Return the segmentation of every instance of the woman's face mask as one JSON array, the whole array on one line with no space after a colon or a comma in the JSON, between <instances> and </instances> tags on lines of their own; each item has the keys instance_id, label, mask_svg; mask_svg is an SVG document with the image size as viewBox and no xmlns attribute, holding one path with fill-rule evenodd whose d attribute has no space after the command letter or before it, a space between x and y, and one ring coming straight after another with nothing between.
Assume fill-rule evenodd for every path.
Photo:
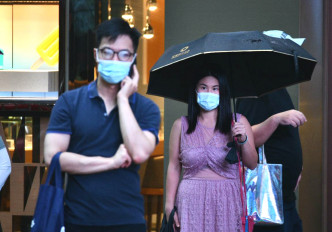
<instances>
[{"instance_id":1,"label":"woman's face mask","mask_svg":"<svg viewBox=\"0 0 332 232\"><path fill-rule=\"evenodd\" d=\"M97 55L98 69L98 71L103 79L110 84L117 84L121 82L125 77L129 75L130 70L131 66L135 60L136 54L131 62L124 61L108 60L99 60Z\"/></svg>"},{"instance_id":2,"label":"woman's face mask","mask_svg":"<svg viewBox=\"0 0 332 232\"><path fill-rule=\"evenodd\" d=\"M212 93L208 92L197 92L197 102L201 108L202 108L207 111L210 111L218 107L219 103L219 95L217 94Z\"/></svg>"}]
</instances>

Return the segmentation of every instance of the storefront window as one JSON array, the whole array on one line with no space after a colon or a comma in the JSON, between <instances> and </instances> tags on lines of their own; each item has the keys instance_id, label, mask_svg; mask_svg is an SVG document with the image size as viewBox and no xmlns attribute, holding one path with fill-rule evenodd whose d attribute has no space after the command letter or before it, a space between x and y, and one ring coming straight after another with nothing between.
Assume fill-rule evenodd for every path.
<instances>
[{"instance_id":1,"label":"storefront window","mask_svg":"<svg viewBox=\"0 0 332 232\"><path fill-rule=\"evenodd\" d=\"M59 1L0 1L0 22L1 34L6 36L0 36L1 61L0 68L0 100L4 100L41 99L41 100L50 99L56 100L58 96L59 62Z\"/></svg>"},{"instance_id":2,"label":"storefront window","mask_svg":"<svg viewBox=\"0 0 332 232\"><path fill-rule=\"evenodd\" d=\"M40 114L39 112L25 114L21 112L11 112L16 116L10 116L8 111L0 111L0 114L7 116L0 116L0 121L4 131L12 165L12 170L11 174L7 180L0 193L0 216L1 228L5 231L29 231L31 219L34 211L40 184L46 179L46 168L41 151L43 140L48 122L49 112Z\"/></svg>"},{"instance_id":3,"label":"storefront window","mask_svg":"<svg viewBox=\"0 0 332 232\"><path fill-rule=\"evenodd\" d=\"M1 120L3 126L6 138L7 145L9 150L11 159L13 163L33 163L32 148L32 135L33 137L32 131L33 123L31 117L16 117L10 116L8 117L0 117L0 122ZM36 162L36 158L34 161Z\"/></svg>"},{"instance_id":4,"label":"storefront window","mask_svg":"<svg viewBox=\"0 0 332 232\"><path fill-rule=\"evenodd\" d=\"M0 232L21 232L30 231L30 226L38 195L39 188L46 175L46 166L43 160L43 142L50 112L59 94L59 53L59 34L60 29L59 18L59 3L64 0L53 1L45 0L41 1L33 0L26 1L22 0L15 0L11 1L0 1L0 26L1 30L0 43L0 120L4 130L12 165L12 172L0 192Z\"/></svg>"}]
</instances>

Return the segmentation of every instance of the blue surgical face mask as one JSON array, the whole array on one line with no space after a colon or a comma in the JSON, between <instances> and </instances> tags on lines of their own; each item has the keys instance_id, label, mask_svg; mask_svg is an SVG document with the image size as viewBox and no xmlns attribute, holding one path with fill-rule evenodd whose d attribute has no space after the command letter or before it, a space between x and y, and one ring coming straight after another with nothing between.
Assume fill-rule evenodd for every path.
<instances>
[{"instance_id":1,"label":"blue surgical face mask","mask_svg":"<svg viewBox=\"0 0 332 232\"><path fill-rule=\"evenodd\" d=\"M206 92L199 92L201 93L197 93L197 102L201 108L202 108L207 111L210 111L216 108L219 104L219 95L217 94Z\"/></svg>"},{"instance_id":2,"label":"blue surgical face mask","mask_svg":"<svg viewBox=\"0 0 332 232\"><path fill-rule=\"evenodd\" d=\"M135 59L136 55L136 54L131 62L124 61L106 60L99 60L97 56L98 67L98 71L103 79L110 84L116 84L121 82L125 77L129 75L130 70L131 66Z\"/></svg>"}]
</instances>

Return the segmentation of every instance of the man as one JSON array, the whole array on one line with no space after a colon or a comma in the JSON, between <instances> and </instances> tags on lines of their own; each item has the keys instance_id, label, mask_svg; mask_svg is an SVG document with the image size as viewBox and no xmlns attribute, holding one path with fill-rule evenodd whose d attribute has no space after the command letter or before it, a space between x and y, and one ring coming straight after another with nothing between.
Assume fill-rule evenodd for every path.
<instances>
[{"instance_id":1,"label":"man","mask_svg":"<svg viewBox=\"0 0 332 232\"><path fill-rule=\"evenodd\" d=\"M144 216L143 199L140 193L140 182L138 172L139 164L147 160L153 151L158 140L157 136L160 122L160 113L158 107L150 100L136 93L139 76L136 66L134 64L132 77L127 76L135 58L140 34L136 29L132 29L127 22L121 19L114 18L99 25L96 31L97 48L93 51L98 65L98 77L96 81L84 87L64 93L56 103L52 112L45 140L45 162L49 165L53 156L56 152L61 151L60 162L62 170L69 174L65 198L65 220L66 232L104 231L127 232L137 231L142 232L146 231Z\"/></svg>"},{"instance_id":2,"label":"man","mask_svg":"<svg viewBox=\"0 0 332 232\"><path fill-rule=\"evenodd\" d=\"M237 103L237 112L245 115L252 126L255 140L255 146L258 147L264 144L266 158L268 163L283 164L282 182L283 181L284 224L280 226L260 226L254 226L254 232L264 231L283 232L302 232L302 222L296 210L295 198L295 191L301 175L302 167L302 152L299 134L297 127L304 124L306 120L305 116L299 111L295 110L289 95L286 89L280 89L257 99L239 99Z\"/></svg>"}]
</instances>

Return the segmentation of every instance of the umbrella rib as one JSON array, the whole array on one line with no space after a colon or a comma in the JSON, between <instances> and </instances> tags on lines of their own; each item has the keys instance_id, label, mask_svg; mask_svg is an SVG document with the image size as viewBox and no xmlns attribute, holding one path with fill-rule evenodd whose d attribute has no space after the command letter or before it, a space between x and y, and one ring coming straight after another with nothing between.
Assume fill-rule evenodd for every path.
<instances>
[{"instance_id":1,"label":"umbrella rib","mask_svg":"<svg viewBox=\"0 0 332 232\"><path fill-rule=\"evenodd\" d=\"M274 50L272 49L264 49L260 50L239 50L223 51L208 51L203 53L203 54L216 53L229 53L244 52L270 52Z\"/></svg>"},{"instance_id":2,"label":"umbrella rib","mask_svg":"<svg viewBox=\"0 0 332 232\"><path fill-rule=\"evenodd\" d=\"M257 51L264 52L273 52L290 56L292 56L291 54L283 53L285 52L276 51L272 49L267 49L263 50L243 50L225 51L215 51L203 52L195 54L191 56L186 57L165 65L154 69L150 71L155 71L168 66L176 63L190 58L196 56L205 54L218 53L228 53L233 52L231 53L244 52L259 52ZM311 59L306 57L298 56L300 58L307 60L316 62L316 60L315 59Z\"/></svg>"},{"instance_id":3,"label":"umbrella rib","mask_svg":"<svg viewBox=\"0 0 332 232\"><path fill-rule=\"evenodd\" d=\"M272 49L266 49L262 50L242 50L226 51L212 51L200 53L202 54L219 53L229 53L233 52L231 53L242 52L272 52L270 51L277 53L290 56L294 56L292 54L284 53L285 52L276 51ZM316 62L316 60L314 59L312 59L298 55L297 57L307 60L313 61Z\"/></svg>"},{"instance_id":4,"label":"umbrella rib","mask_svg":"<svg viewBox=\"0 0 332 232\"><path fill-rule=\"evenodd\" d=\"M155 71L168 66L179 62L183 60L190 59L188 58L194 57L205 53L197 53L197 54L190 56L187 57L173 62L160 67L156 68L150 71Z\"/></svg>"},{"instance_id":5,"label":"umbrella rib","mask_svg":"<svg viewBox=\"0 0 332 232\"><path fill-rule=\"evenodd\" d=\"M303 59L315 62L317 61L315 59L311 59L307 57L304 57L299 55L296 57ZM273 51L273 52L285 55L292 56L294 55L290 54L278 51Z\"/></svg>"},{"instance_id":6,"label":"umbrella rib","mask_svg":"<svg viewBox=\"0 0 332 232\"><path fill-rule=\"evenodd\" d=\"M233 53L238 52L252 52L256 51L257 53L257 50L235 50L233 51L216 51L202 52L186 57L170 63L159 67L152 70L150 71L155 71L168 66L176 63L190 58L193 57L200 55L214 53L224 53L235 52ZM270 49L265 49L267 50L258 50L263 52L268 51L274 51Z\"/></svg>"}]
</instances>

